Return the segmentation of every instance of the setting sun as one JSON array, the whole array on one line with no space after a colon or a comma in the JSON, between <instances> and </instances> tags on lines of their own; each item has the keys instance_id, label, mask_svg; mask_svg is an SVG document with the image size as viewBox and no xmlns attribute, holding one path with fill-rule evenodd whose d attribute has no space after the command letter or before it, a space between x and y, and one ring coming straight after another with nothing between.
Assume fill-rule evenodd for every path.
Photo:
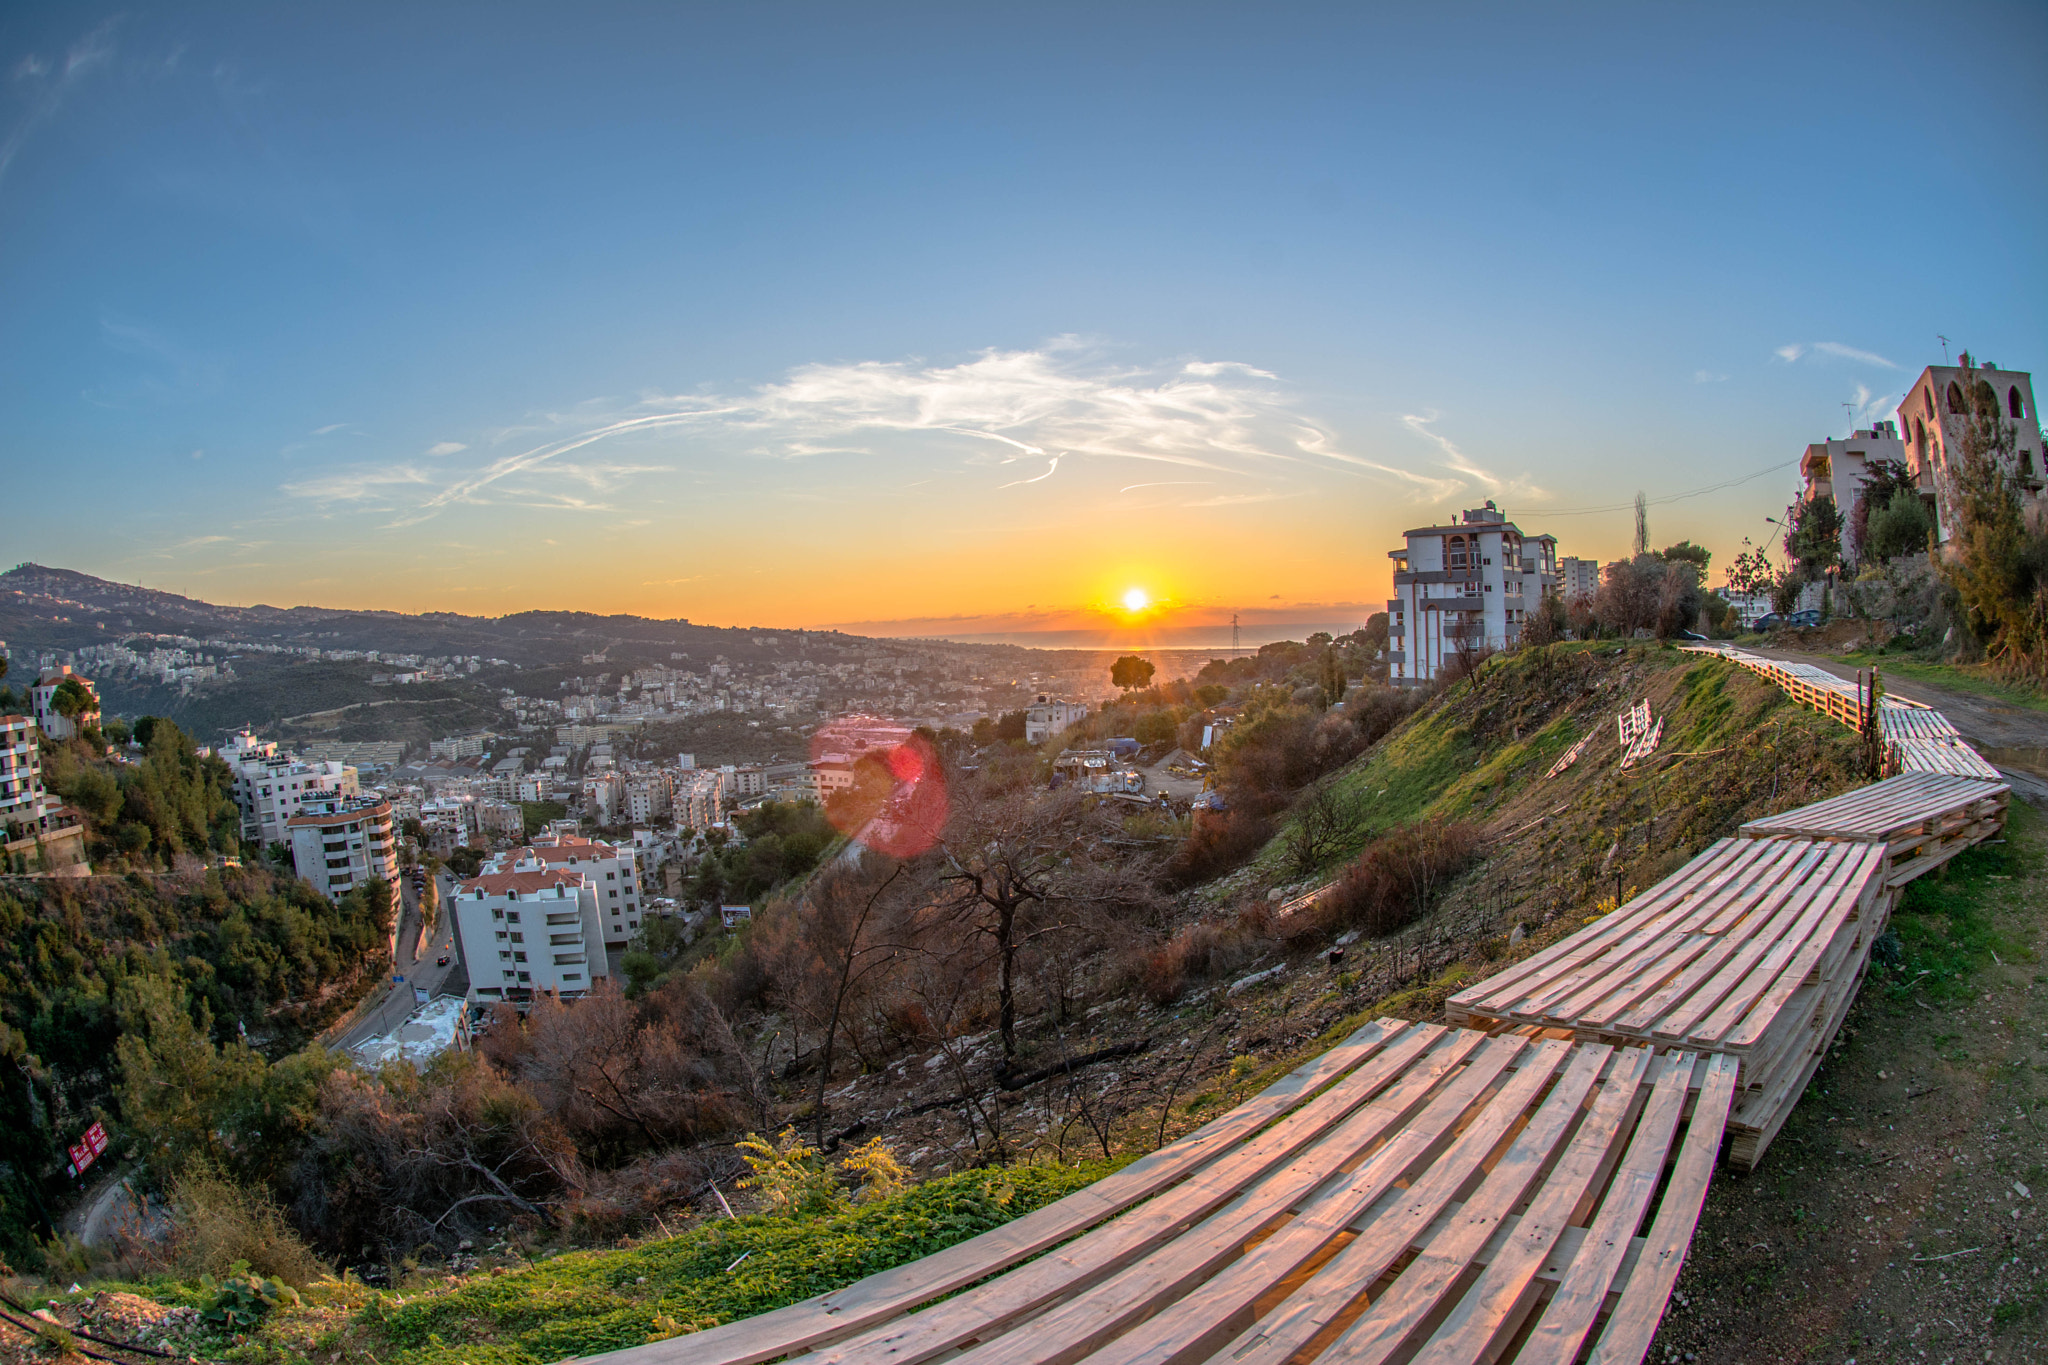
<instances>
[{"instance_id":1,"label":"setting sun","mask_svg":"<svg viewBox=\"0 0 2048 1365\"><path fill-rule=\"evenodd\" d=\"M1151 604L1151 600L1147 592L1142 588L1134 587L1126 591L1122 598L1122 602L1125 609L1133 613L1142 612Z\"/></svg>"}]
</instances>

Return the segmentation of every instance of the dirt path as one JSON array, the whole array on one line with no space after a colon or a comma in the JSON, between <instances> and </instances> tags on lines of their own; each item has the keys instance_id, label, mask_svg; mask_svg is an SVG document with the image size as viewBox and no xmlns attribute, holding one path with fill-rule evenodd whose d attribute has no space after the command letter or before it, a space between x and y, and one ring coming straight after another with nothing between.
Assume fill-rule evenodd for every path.
<instances>
[{"instance_id":1,"label":"dirt path","mask_svg":"<svg viewBox=\"0 0 2048 1365\"><path fill-rule=\"evenodd\" d=\"M2048 1360L2048 962L2048 816L2017 806L2007 842L1958 859L1949 878L1929 884L1894 922L1904 942L1902 967L1888 973L1874 968L1833 1052L1757 1172L1718 1171L1693 1249L1649 1361L1910 1363L1917 1365Z\"/></svg>"},{"instance_id":2,"label":"dirt path","mask_svg":"<svg viewBox=\"0 0 2048 1365\"><path fill-rule=\"evenodd\" d=\"M1886 674L1883 683L1888 693L1938 709L1994 764L2013 779L2016 789L2037 803L2048 799L2048 714L1983 694ZM1785 649L1754 649L1753 653L1785 661L1809 664L1854 682L1858 669L1822 654Z\"/></svg>"}]
</instances>

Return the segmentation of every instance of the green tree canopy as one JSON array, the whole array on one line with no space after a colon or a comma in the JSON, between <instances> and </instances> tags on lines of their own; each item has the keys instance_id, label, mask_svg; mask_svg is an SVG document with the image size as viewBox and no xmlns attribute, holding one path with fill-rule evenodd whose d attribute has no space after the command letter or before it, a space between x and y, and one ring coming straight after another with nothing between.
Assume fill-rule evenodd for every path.
<instances>
[{"instance_id":1,"label":"green tree canopy","mask_svg":"<svg viewBox=\"0 0 2048 1365\"><path fill-rule=\"evenodd\" d=\"M1138 655L1126 655L1114 660L1111 671L1112 683L1125 691L1148 686L1155 673L1154 663Z\"/></svg>"}]
</instances>

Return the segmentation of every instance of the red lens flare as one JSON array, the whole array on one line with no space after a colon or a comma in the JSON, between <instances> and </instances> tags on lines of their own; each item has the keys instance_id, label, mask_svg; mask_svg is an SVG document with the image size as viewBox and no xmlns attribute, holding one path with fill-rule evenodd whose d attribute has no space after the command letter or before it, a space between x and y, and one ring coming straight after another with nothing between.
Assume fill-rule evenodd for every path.
<instances>
[{"instance_id":1,"label":"red lens flare","mask_svg":"<svg viewBox=\"0 0 2048 1365\"><path fill-rule=\"evenodd\" d=\"M818 775L827 815L835 828L864 845L894 857L910 857L930 849L942 834L949 810L943 766L928 741L906 727L879 718L855 716L827 723L812 738L813 766Z\"/></svg>"}]
</instances>

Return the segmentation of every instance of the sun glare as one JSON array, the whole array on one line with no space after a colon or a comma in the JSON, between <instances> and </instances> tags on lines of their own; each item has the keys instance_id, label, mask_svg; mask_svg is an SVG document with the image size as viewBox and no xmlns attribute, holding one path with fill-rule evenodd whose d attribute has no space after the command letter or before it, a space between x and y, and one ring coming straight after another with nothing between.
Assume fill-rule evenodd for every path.
<instances>
[{"instance_id":1,"label":"sun glare","mask_svg":"<svg viewBox=\"0 0 2048 1365\"><path fill-rule=\"evenodd\" d=\"M1128 612L1137 613L1144 611L1150 604L1151 600L1148 594L1143 588L1133 587L1126 591L1122 599L1123 605Z\"/></svg>"}]
</instances>

